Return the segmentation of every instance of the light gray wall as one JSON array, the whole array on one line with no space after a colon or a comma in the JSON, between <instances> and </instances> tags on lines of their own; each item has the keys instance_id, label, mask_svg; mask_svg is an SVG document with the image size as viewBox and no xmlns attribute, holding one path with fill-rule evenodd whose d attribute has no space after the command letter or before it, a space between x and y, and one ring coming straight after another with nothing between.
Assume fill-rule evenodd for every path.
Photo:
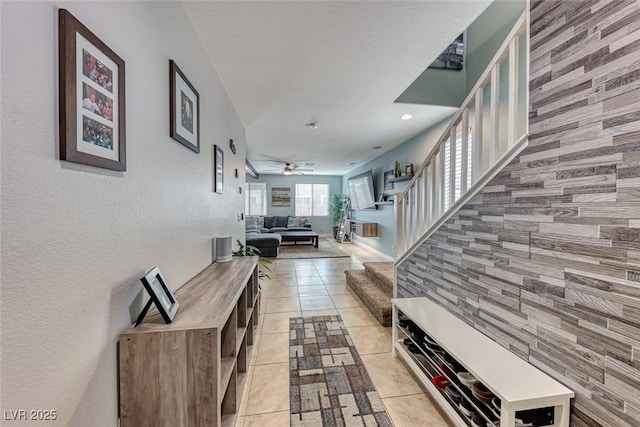
<instances>
[{"instance_id":1,"label":"light gray wall","mask_svg":"<svg viewBox=\"0 0 640 427\"><path fill-rule=\"evenodd\" d=\"M260 174L258 180L246 174L246 182L258 182L267 184L267 214L281 216L295 216L295 184L309 183L324 184L329 184L330 188L330 194L342 193L342 176L316 175L295 175L287 176L278 174L274 175L268 174ZM275 207L271 206L271 189L274 187L291 187L291 206L287 207ZM331 234L333 225L329 216L323 217L311 216L312 229L320 234Z\"/></svg>"},{"instance_id":2,"label":"light gray wall","mask_svg":"<svg viewBox=\"0 0 640 427\"><path fill-rule=\"evenodd\" d=\"M464 69L459 71L432 69L427 69L397 98L396 102L459 107L478 80L525 8L526 2L522 0L497 0L488 7L466 30L464 39L465 47Z\"/></svg>"},{"instance_id":3,"label":"light gray wall","mask_svg":"<svg viewBox=\"0 0 640 427\"><path fill-rule=\"evenodd\" d=\"M384 191L384 182L383 173L394 168L395 162L399 161L404 169L407 164L414 163L414 171L419 167L444 131L446 127L450 122L451 116L406 142L344 175L342 183L342 192L348 195L348 178L371 168L374 178L374 188L377 199L382 192L389 194L401 193L406 187L409 181L395 184L393 190ZM361 238L354 239L368 246L391 257L395 257L395 250L396 228L394 212L395 207L391 205L381 205L375 210L362 210L354 211L354 219L378 223L379 237Z\"/></svg>"},{"instance_id":4,"label":"light gray wall","mask_svg":"<svg viewBox=\"0 0 640 427\"><path fill-rule=\"evenodd\" d=\"M466 81L466 93L470 92L513 27L520 15L524 12L526 4L525 0L498 0L491 4L469 27L466 32L465 46L467 54L465 59Z\"/></svg>"},{"instance_id":5,"label":"light gray wall","mask_svg":"<svg viewBox=\"0 0 640 427\"><path fill-rule=\"evenodd\" d=\"M443 106L458 107L463 103L467 93L466 88L467 76L466 78L466 62L464 68L459 71L453 70L431 69L428 68L394 101L400 103L412 103Z\"/></svg>"},{"instance_id":6,"label":"light gray wall","mask_svg":"<svg viewBox=\"0 0 640 427\"><path fill-rule=\"evenodd\" d=\"M156 265L174 290L211 263L210 238L216 234L244 238L243 224L235 218L244 208L244 199L236 190L245 180L233 178L232 169L244 170L244 129L180 2L40 2L1 2L2 102L1 148L2 204L1 383L2 409L57 409L57 420L43 423L49 426L118 426L117 345L119 334L130 325L145 299L139 278ZM57 7L65 7L124 59L126 66L126 98L127 172L117 172L58 161ZM174 59L200 93L201 151L198 155L169 137L169 59ZM222 144L225 154L225 190L223 194L212 193L213 143ZM237 156L227 149L230 137L236 142ZM34 425L28 422L6 422L2 425Z\"/></svg>"}]
</instances>

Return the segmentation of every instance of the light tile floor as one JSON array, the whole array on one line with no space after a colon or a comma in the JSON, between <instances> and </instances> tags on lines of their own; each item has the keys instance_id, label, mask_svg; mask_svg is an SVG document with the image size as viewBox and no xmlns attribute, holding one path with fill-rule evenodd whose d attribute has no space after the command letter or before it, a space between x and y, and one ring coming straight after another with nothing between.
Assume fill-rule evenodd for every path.
<instances>
[{"instance_id":1,"label":"light tile floor","mask_svg":"<svg viewBox=\"0 0 640 427\"><path fill-rule=\"evenodd\" d=\"M382 328L359 299L346 285L344 269L362 269L362 263L368 261L386 261L380 257L352 244L342 244L341 249L350 254L351 258L339 258L276 260L271 265L271 279L262 283L261 311L253 360L236 423L237 427L289 427L289 317L340 314L355 345L393 422L396 427L439 426L449 425L400 360L391 356L391 328Z\"/></svg>"}]
</instances>

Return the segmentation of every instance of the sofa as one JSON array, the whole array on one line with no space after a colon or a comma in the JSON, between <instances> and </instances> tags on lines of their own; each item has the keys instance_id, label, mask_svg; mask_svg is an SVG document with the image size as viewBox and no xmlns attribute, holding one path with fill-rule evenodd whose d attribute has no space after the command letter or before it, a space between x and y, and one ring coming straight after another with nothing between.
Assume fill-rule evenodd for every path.
<instances>
[{"instance_id":1,"label":"sofa","mask_svg":"<svg viewBox=\"0 0 640 427\"><path fill-rule=\"evenodd\" d=\"M260 251L260 255L264 257L277 257L282 239L279 232L296 231L312 231L311 224L307 217L282 216L245 216L246 238L246 244L255 247Z\"/></svg>"},{"instance_id":2,"label":"sofa","mask_svg":"<svg viewBox=\"0 0 640 427\"><path fill-rule=\"evenodd\" d=\"M308 217L282 216L245 216L245 226L247 231L252 231L257 230L263 233L277 233L283 231L311 231L311 223Z\"/></svg>"},{"instance_id":3,"label":"sofa","mask_svg":"<svg viewBox=\"0 0 640 427\"><path fill-rule=\"evenodd\" d=\"M281 242L281 236L276 233L262 233L258 231L246 231L246 245L254 247L260 251L260 256L267 257L278 257L279 249Z\"/></svg>"}]
</instances>

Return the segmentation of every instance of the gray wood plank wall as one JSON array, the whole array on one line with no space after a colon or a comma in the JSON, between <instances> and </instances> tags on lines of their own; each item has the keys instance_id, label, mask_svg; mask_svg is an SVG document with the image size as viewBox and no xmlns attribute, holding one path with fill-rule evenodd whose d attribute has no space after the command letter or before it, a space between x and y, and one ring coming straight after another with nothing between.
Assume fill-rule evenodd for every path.
<instances>
[{"instance_id":1,"label":"gray wood plank wall","mask_svg":"<svg viewBox=\"0 0 640 427\"><path fill-rule=\"evenodd\" d=\"M398 297L427 296L504 346L576 391L571 420L572 426L640 426L640 2L619 0L587 0L579 1L531 1L530 147L511 163L398 268Z\"/></svg>"}]
</instances>

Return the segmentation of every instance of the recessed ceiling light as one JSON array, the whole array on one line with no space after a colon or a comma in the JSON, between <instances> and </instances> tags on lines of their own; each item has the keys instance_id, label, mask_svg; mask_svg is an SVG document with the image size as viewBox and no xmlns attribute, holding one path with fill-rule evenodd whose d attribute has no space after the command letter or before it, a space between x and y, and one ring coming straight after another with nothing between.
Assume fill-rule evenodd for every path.
<instances>
[{"instance_id":1,"label":"recessed ceiling light","mask_svg":"<svg viewBox=\"0 0 640 427\"><path fill-rule=\"evenodd\" d=\"M374 150L378 150L382 148L381 146L374 146L373 148Z\"/></svg>"},{"instance_id":2,"label":"recessed ceiling light","mask_svg":"<svg viewBox=\"0 0 640 427\"><path fill-rule=\"evenodd\" d=\"M305 126L311 129L317 129L318 127L317 123L313 122L308 122L310 123L305 124Z\"/></svg>"},{"instance_id":3,"label":"recessed ceiling light","mask_svg":"<svg viewBox=\"0 0 640 427\"><path fill-rule=\"evenodd\" d=\"M400 117L402 121L403 120L409 120L413 118L413 115L409 114L410 113L406 113L404 114Z\"/></svg>"}]
</instances>

